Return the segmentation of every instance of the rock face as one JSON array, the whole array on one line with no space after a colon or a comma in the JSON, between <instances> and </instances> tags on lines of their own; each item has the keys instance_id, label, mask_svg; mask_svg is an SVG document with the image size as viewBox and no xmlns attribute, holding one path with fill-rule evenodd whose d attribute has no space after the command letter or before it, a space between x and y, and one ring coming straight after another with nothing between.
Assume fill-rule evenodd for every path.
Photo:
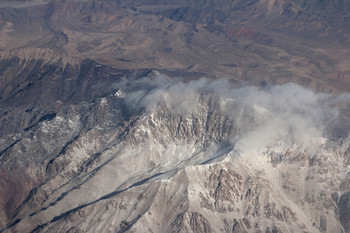
<instances>
[{"instance_id":1,"label":"rock face","mask_svg":"<svg viewBox=\"0 0 350 233\"><path fill-rule=\"evenodd\" d=\"M0 232L350 232L349 192L350 184L349 95L343 92L349 91L349 1L291 1L287 0L229 1L169 1L165 0L119 1L83 1L55 0L0 4ZM294 84L283 84L291 81L321 92L317 93Z\"/></svg>"},{"instance_id":2,"label":"rock face","mask_svg":"<svg viewBox=\"0 0 350 233\"><path fill-rule=\"evenodd\" d=\"M296 104L281 102L304 116L294 124L294 115L289 116L276 101L285 97L285 93L298 93L302 96L313 95L317 100L305 103L314 115L310 119L327 123L327 118L320 117L321 111L332 112L327 105L318 106L318 100L325 101L325 97L292 85L277 87L261 94L257 89L239 88L224 80L213 80L201 79L183 82L151 70L126 71L118 70L90 61L84 61L75 67L67 64L64 69L61 60L47 65L41 61L32 61L25 67L34 69L41 67L32 79L33 84L29 86L20 74L8 81L7 92L3 90L1 124L2 131L1 144L1 180L3 189L0 194L2 228L3 232L68 232L192 232L335 232L348 231L348 195L346 183L348 179L349 143L345 138L336 139L326 139L314 132L314 122L305 130L298 127L308 121L309 113L302 113L304 102ZM250 92L266 100L252 105ZM23 63L14 58L10 63L15 67ZM61 94L51 91L55 82ZM42 92L32 93L32 88L42 87ZM277 126L282 129L288 127L290 132L280 131ZM269 126L279 133L269 133ZM280 113L286 122L279 122ZM33 101L19 101L24 97ZM306 138L298 140L301 135Z\"/></svg>"}]
</instances>

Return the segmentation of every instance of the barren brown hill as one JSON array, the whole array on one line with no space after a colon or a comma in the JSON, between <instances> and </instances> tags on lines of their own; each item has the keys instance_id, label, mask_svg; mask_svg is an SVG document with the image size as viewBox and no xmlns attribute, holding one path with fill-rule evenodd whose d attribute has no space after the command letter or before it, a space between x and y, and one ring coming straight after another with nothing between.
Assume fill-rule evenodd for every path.
<instances>
[{"instance_id":1,"label":"barren brown hill","mask_svg":"<svg viewBox=\"0 0 350 233\"><path fill-rule=\"evenodd\" d=\"M324 92L343 91L349 89L349 59L348 52L350 35L348 22L349 14L349 3L345 1L335 1L330 2L318 1L222 1L213 3L208 1L69 1L45 1L43 4L17 8L8 6L1 8L1 28L0 49L7 50L30 47L49 48L74 57L87 58L122 69L158 68L162 69L194 71L258 83L282 83L293 81Z\"/></svg>"}]
</instances>

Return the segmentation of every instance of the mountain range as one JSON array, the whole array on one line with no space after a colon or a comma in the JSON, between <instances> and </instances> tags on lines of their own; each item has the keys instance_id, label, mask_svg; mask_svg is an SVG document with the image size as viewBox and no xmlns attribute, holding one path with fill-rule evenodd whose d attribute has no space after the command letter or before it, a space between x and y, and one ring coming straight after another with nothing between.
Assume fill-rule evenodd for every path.
<instances>
[{"instance_id":1,"label":"mountain range","mask_svg":"<svg viewBox=\"0 0 350 233\"><path fill-rule=\"evenodd\" d=\"M217 0L130 0L24 0L0 2L0 232L350 232L350 141L348 137L350 122L350 0L323 1L319 0Z\"/></svg>"}]
</instances>

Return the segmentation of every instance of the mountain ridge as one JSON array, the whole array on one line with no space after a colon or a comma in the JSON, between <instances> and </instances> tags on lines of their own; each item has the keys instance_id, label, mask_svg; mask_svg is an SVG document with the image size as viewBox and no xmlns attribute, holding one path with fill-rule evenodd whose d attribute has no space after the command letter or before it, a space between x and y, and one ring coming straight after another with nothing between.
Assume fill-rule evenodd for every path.
<instances>
[{"instance_id":1,"label":"mountain ridge","mask_svg":"<svg viewBox=\"0 0 350 233\"><path fill-rule=\"evenodd\" d=\"M349 41L349 1L254 0L250 1L181 1L150 0L132 1L94 1L55 0L51 1L28 1L0 3L0 185L0 232L7 232L288 232L349 232L350 148L348 135L350 118L349 103L350 74Z\"/></svg>"}]
</instances>

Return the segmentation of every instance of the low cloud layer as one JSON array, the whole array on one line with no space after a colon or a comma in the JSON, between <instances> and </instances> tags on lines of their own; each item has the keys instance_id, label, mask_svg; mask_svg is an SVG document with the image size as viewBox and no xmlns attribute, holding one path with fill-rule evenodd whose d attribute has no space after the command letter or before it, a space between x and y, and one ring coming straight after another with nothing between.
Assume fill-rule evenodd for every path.
<instances>
[{"instance_id":1,"label":"low cloud layer","mask_svg":"<svg viewBox=\"0 0 350 233\"><path fill-rule=\"evenodd\" d=\"M198 80L187 82L175 81L161 76L153 78L145 78L135 81L129 85L129 89L137 89L137 91L129 92L125 100L130 109L135 110L143 109L147 111L154 111L162 104L175 114L180 114L184 115L193 114L201 110L201 101L212 98L220 98L221 104L217 106L223 114L231 117L236 126L249 129L235 142L240 149L246 151L246 150L263 148L270 144L279 140L285 140L286 143L296 143L302 148L306 150L314 150L314 141L326 136L326 133L339 118L339 105L350 100L350 94L344 94L337 96L321 93L317 93L295 84L291 83L263 88L253 86L235 87L226 79L211 80L203 78ZM238 115L239 111L251 112L253 118L259 118L258 123L253 125L253 127L249 127L249 121L241 122L243 118L239 119ZM245 118L249 117L249 113Z\"/></svg>"}]
</instances>

